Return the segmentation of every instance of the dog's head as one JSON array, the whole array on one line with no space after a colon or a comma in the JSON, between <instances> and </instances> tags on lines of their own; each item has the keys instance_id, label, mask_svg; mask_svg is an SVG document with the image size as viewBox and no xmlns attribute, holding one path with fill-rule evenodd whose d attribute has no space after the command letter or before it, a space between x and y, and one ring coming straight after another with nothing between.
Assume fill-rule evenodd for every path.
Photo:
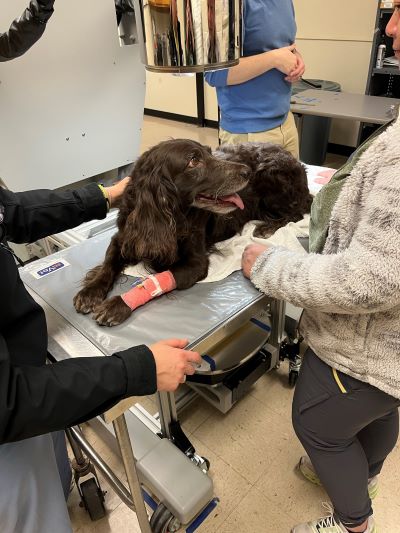
<instances>
[{"instance_id":1,"label":"dog's head","mask_svg":"<svg viewBox=\"0 0 400 533\"><path fill-rule=\"evenodd\" d=\"M132 179L125 192L121 209L123 216L124 236L123 253L128 257L128 248L134 247L139 259L158 260L170 265L177 257L177 239L178 227L180 235L185 231L187 212L193 207L202 210L224 215L238 208L243 209L243 202L238 194L248 183L249 168L244 164L218 159L211 153L211 149L191 140L177 139L162 142L148 150L137 161L132 172Z\"/></svg>"},{"instance_id":2,"label":"dog's head","mask_svg":"<svg viewBox=\"0 0 400 533\"><path fill-rule=\"evenodd\" d=\"M184 139L177 139L163 142L150 149L138 160L135 170L135 178L144 179L143 185L157 181L161 187L165 186L171 191L175 189L178 203L181 209L185 210L192 206L217 213L224 214L239 208L244 208L238 192L247 185L249 168L245 165L230 161L222 161L213 156L210 148L195 141Z\"/></svg>"},{"instance_id":3,"label":"dog's head","mask_svg":"<svg viewBox=\"0 0 400 533\"><path fill-rule=\"evenodd\" d=\"M288 217L309 212L312 200L308 187L306 171L304 165L281 146L270 143L244 143L235 145L221 145L214 154L219 158L232 161L239 161L249 166L251 170L251 185L255 195L259 198L266 211L277 216Z\"/></svg>"}]
</instances>

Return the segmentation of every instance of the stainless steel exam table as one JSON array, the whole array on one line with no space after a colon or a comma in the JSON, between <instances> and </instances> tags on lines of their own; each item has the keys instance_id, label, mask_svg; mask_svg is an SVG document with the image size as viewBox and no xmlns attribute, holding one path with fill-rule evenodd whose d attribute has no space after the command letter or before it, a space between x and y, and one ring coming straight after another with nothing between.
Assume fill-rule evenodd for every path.
<instances>
[{"instance_id":1,"label":"stainless steel exam table","mask_svg":"<svg viewBox=\"0 0 400 533\"><path fill-rule=\"evenodd\" d=\"M115 230L109 231L29 264L21 269L22 279L33 296L43 307L47 316L49 338L48 351L56 361L71 357L94 356L109 356L116 351L140 344L150 344L160 339L174 337L189 339L189 346L202 354L204 364L197 370L189 386L205 398L223 386L225 391L222 410L226 409L241 397L259 376L278 365L280 344L283 333L284 304L262 295L239 271L219 282L197 284L187 291L177 291L161 297L136 310L126 322L113 328L99 327L90 315L77 314L71 302L87 269L102 262L108 243ZM141 483L151 497L165 506L171 515L169 530L196 522L214 498L212 482L207 473L207 461L198 456L179 426L175 396L171 393L158 393L159 418L154 418L127 399L121 402L102 417L102 424L116 436L127 475L130 493L90 447L79 430L75 429L75 438L125 502L138 513L139 524L143 532L151 531L140 488ZM111 293L116 294L127 291L133 280L123 274ZM189 525L187 531L193 531L195 527Z\"/></svg>"}]
</instances>

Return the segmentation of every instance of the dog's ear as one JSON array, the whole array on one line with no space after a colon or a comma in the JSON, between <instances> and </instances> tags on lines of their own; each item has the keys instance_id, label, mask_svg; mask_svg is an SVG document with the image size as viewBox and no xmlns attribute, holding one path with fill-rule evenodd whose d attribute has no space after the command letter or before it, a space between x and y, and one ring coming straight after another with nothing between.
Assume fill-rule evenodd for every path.
<instances>
[{"instance_id":1,"label":"dog's ear","mask_svg":"<svg viewBox=\"0 0 400 533\"><path fill-rule=\"evenodd\" d=\"M128 203L132 206L124 224L123 233L122 255L127 258L134 257L140 261L150 262L154 261L162 265L172 265L177 259L177 224L182 215L180 211L178 193L174 183L163 164L152 159L143 163L139 160L134 170L128 194L132 195Z\"/></svg>"},{"instance_id":2,"label":"dog's ear","mask_svg":"<svg viewBox=\"0 0 400 533\"><path fill-rule=\"evenodd\" d=\"M303 165L290 154L283 150L276 150L257 165L256 172L258 178L255 183L254 187L260 198L264 198L267 206L273 213L283 215L287 213L301 211L304 213L308 212L307 206L309 203L309 194L306 171Z\"/></svg>"}]
</instances>

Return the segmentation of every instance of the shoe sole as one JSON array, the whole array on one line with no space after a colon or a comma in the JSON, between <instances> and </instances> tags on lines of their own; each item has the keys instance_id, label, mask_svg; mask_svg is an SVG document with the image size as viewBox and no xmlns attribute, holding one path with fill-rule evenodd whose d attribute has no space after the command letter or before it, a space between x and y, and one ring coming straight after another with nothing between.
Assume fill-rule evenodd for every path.
<instances>
[{"instance_id":1,"label":"shoe sole","mask_svg":"<svg viewBox=\"0 0 400 533\"><path fill-rule=\"evenodd\" d=\"M379 491L379 489L377 485L373 486L375 487L368 488L368 491L370 499L373 500L375 499ZM372 532L375 533L376 533L376 531Z\"/></svg>"},{"instance_id":2,"label":"shoe sole","mask_svg":"<svg viewBox=\"0 0 400 533\"><path fill-rule=\"evenodd\" d=\"M323 486L322 485L318 476L312 471L308 468L304 468L302 467L300 461L298 464L298 469L304 478L306 479L315 485L319 486Z\"/></svg>"},{"instance_id":3,"label":"shoe sole","mask_svg":"<svg viewBox=\"0 0 400 533\"><path fill-rule=\"evenodd\" d=\"M308 469L302 469L302 468L299 461L298 465L298 469L301 473L305 479L317 486L322 486L322 485L318 476ZM368 491L370 499L373 500L375 499L377 495L379 490L377 485L373 486L375 487L368 488Z\"/></svg>"},{"instance_id":4,"label":"shoe sole","mask_svg":"<svg viewBox=\"0 0 400 533\"><path fill-rule=\"evenodd\" d=\"M374 525L373 530L372 529L371 533L378 533L378 529L376 525ZM290 533L295 533L295 529L293 528Z\"/></svg>"}]
</instances>

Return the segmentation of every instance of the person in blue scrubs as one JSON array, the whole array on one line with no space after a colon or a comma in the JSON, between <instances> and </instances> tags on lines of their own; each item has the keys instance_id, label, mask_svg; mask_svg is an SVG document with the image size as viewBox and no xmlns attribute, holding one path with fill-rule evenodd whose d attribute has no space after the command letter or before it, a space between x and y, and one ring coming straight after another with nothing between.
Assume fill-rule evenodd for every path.
<instances>
[{"instance_id":1,"label":"person in blue scrubs","mask_svg":"<svg viewBox=\"0 0 400 533\"><path fill-rule=\"evenodd\" d=\"M296 30L295 14L292 0L244 0L243 9L243 25L244 31L243 56L237 65L229 69L205 73L205 80L216 89L220 114L220 142L234 144L245 142L271 142L281 145L297 158L299 154L299 146L298 135L293 116L290 112L290 100L292 84L300 79L305 69L304 62L295 44Z\"/></svg>"}]
</instances>

